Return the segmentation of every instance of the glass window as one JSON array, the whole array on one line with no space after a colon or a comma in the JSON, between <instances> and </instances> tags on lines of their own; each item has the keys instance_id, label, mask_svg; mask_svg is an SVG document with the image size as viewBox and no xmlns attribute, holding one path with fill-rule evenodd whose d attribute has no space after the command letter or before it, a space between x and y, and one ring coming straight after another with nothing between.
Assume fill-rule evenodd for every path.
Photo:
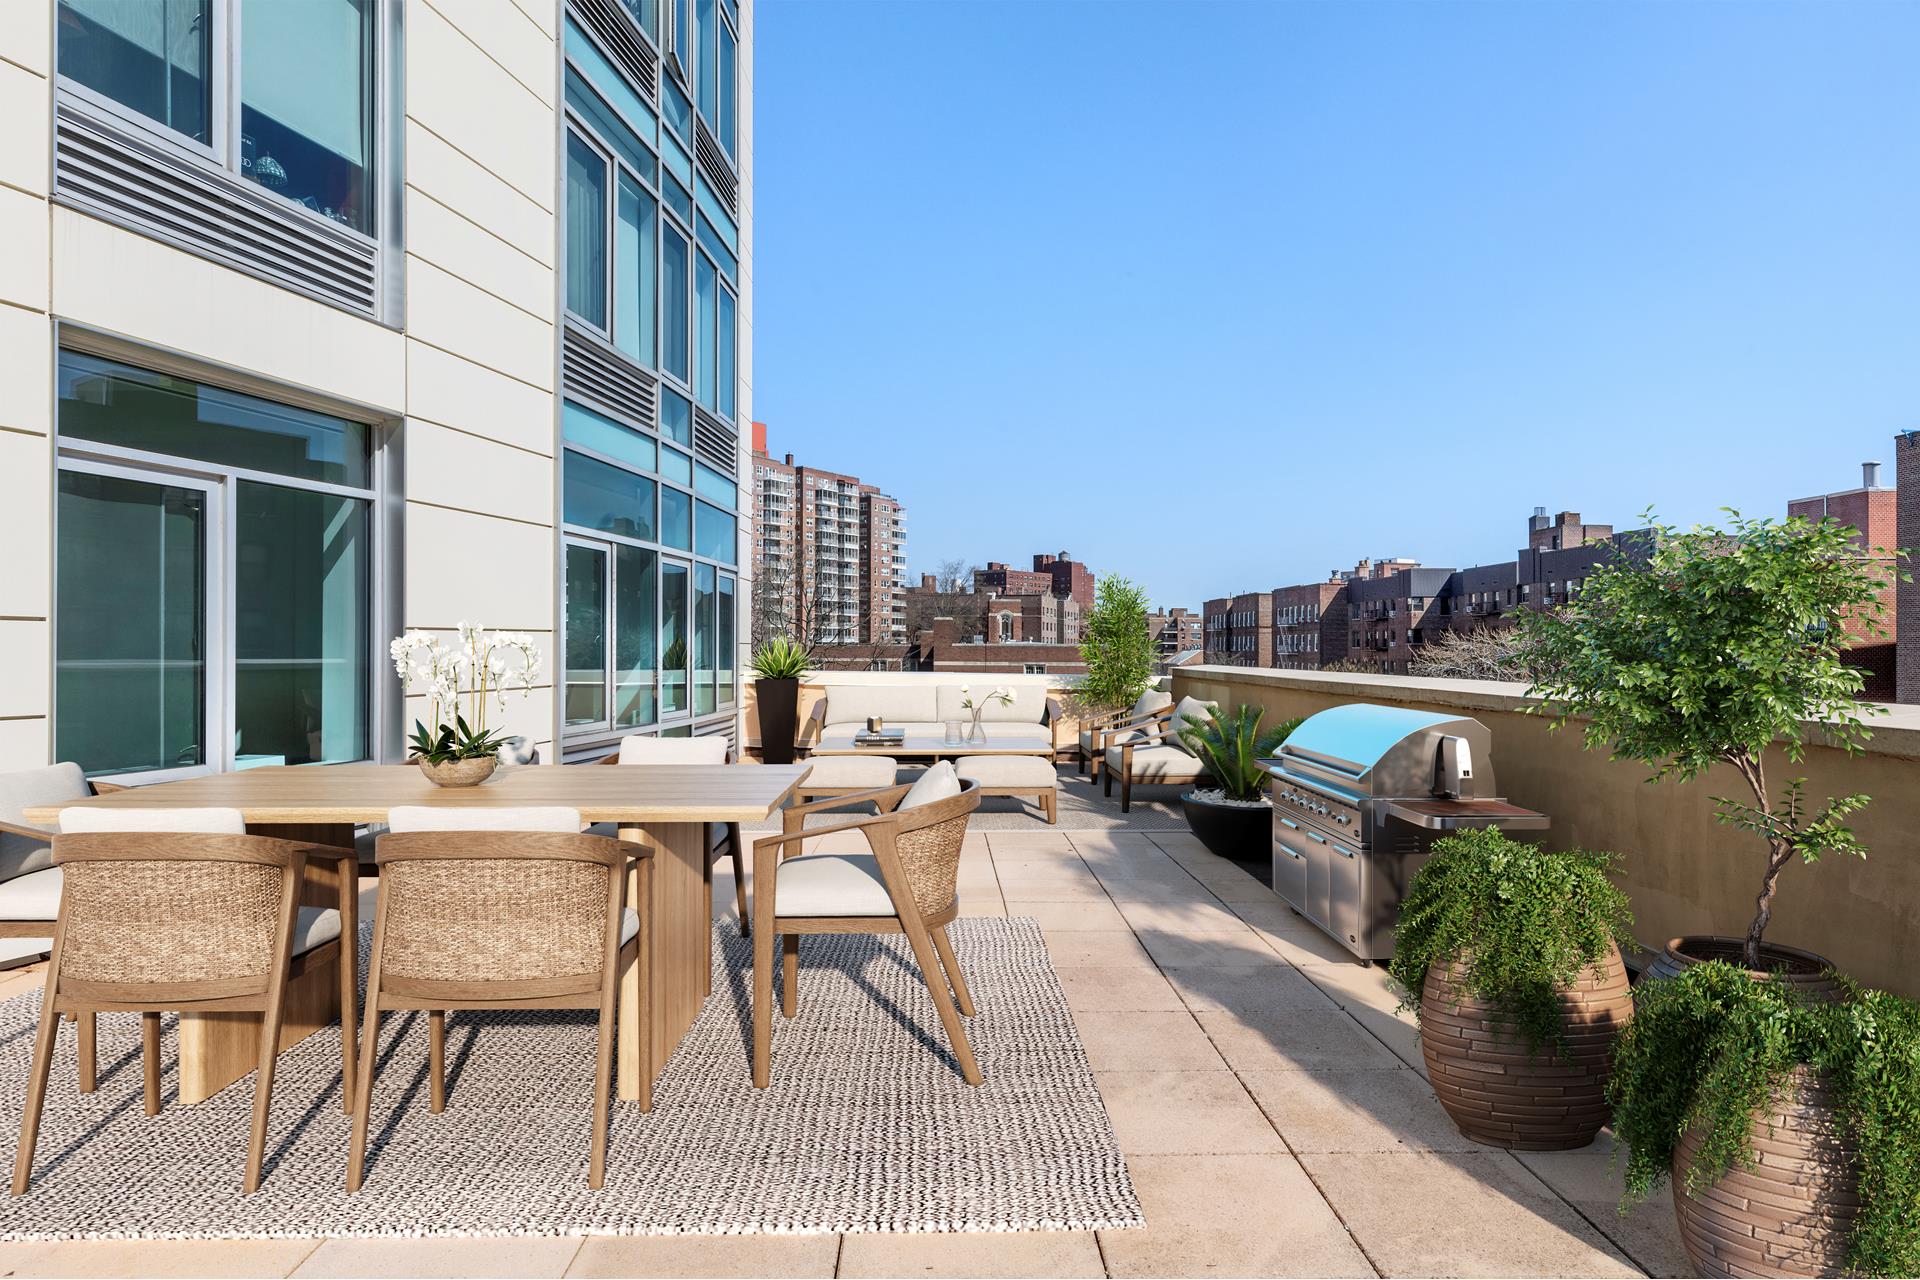
<instances>
[{"instance_id":1,"label":"glass window","mask_svg":"<svg viewBox=\"0 0 1920 1280\"><path fill-rule=\"evenodd\" d=\"M731 28L721 23L719 36L718 87L718 112L715 122L717 135L722 146L732 155L736 153L737 89L736 85L737 67L736 39Z\"/></svg>"},{"instance_id":2,"label":"glass window","mask_svg":"<svg viewBox=\"0 0 1920 1280\"><path fill-rule=\"evenodd\" d=\"M615 152L619 159L651 180L657 168L650 141L646 141L579 75L569 68L565 82L565 101L602 143ZM651 115L643 119L643 127L650 127Z\"/></svg>"},{"instance_id":3,"label":"glass window","mask_svg":"<svg viewBox=\"0 0 1920 1280\"><path fill-rule=\"evenodd\" d=\"M655 471L657 463L657 446L651 438L605 416L572 402L565 402L563 408L563 437L567 442L577 444L645 471Z\"/></svg>"},{"instance_id":4,"label":"glass window","mask_svg":"<svg viewBox=\"0 0 1920 1280\"><path fill-rule=\"evenodd\" d=\"M565 549L564 614L565 622L564 715L567 724L591 724L606 721L606 580L607 554L604 548L569 542Z\"/></svg>"},{"instance_id":5,"label":"glass window","mask_svg":"<svg viewBox=\"0 0 1920 1280\"><path fill-rule=\"evenodd\" d=\"M567 138L566 215L566 299L568 308L597 327L606 328L606 205L607 177L605 160L571 130Z\"/></svg>"},{"instance_id":6,"label":"glass window","mask_svg":"<svg viewBox=\"0 0 1920 1280\"><path fill-rule=\"evenodd\" d=\"M570 17L566 22L564 37L565 55L574 62L594 90L631 122L633 128L643 130L642 138L650 147L654 140L655 114L632 88L626 77L609 62L592 40Z\"/></svg>"},{"instance_id":7,"label":"glass window","mask_svg":"<svg viewBox=\"0 0 1920 1280\"><path fill-rule=\"evenodd\" d=\"M365 425L75 352L62 351L59 356L59 432L64 436L322 482L363 488L371 485L370 429Z\"/></svg>"},{"instance_id":8,"label":"glass window","mask_svg":"<svg viewBox=\"0 0 1920 1280\"><path fill-rule=\"evenodd\" d=\"M671 225L664 225L661 234L661 304L660 368L685 383L689 375L689 250L687 239Z\"/></svg>"},{"instance_id":9,"label":"glass window","mask_svg":"<svg viewBox=\"0 0 1920 1280\"><path fill-rule=\"evenodd\" d=\"M645 365L655 364L655 319L657 284L657 207L652 197L623 172L619 179L618 222L615 258L616 278L616 312L614 332L615 344Z\"/></svg>"},{"instance_id":10,"label":"glass window","mask_svg":"<svg viewBox=\"0 0 1920 1280\"><path fill-rule=\"evenodd\" d=\"M716 229L717 223L703 213L698 224L696 237L701 247L712 257L724 276L731 281L737 279L737 261L721 239ZM701 187L704 193L704 182Z\"/></svg>"},{"instance_id":11,"label":"glass window","mask_svg":"<svg viewBox=\"0 0 1920 1280\"><path fill-rule=\"evenodd\" d=\"M654 541L654 500L655 482L578 453L567 451L564 459L563 492L564 520L569 524L609 532L644 541Z\"/></svg>"},{"instance_id":12,"label":"glass window","mask_svg":"<svg viewBox=\"0 0 1920 1280\"><path fill-rule=\"evenodd\" d=\"M691 223L693 219L693 198L686 186L670 174L663 172L660 184L660 190L667 206L685 223Z\"/></svg>"},{"instance_id":13,"label":"glass window","mask_svg":"<svg viewBox=\"0 0 1920 1280\"><path fill-rule=\"evenodd\" d=\"M618 726L627 727L655 724L657 717L655 701L656 662L657 554L652 551L622 545L616 548L615 579L615 645L613 722Z\"/></svg>"},{"instance_id":14,"label":"glass window","mask_svg":"<svg viewBox=\"0 0 1920 1280\"><path fill-rule=\"evenodd\" d=\"M737 487L731 479L702 463L696 463L695 468L695 490L700 497L731 510L737 508Z\"/></svg>"},{"instance_id":15,"label":"glass window","mask_svg":"<svg viewBox=\"0 0 1920 1280\"><path fill-rule=\"evenodd\" d=\"M76 761L91 775L206 765L208 496L199 489L63 470L58 475L54 750L57 759Z\"/></svg>"},{"instance_id":16,"label":"glass window","mask_svg":"<svg viewBox=\"0 0 1920 1280\"><path fill-rule=\"evenodd\" d=\"M696 67L693 74L699 110L710 122L718 118L718 86L715 68L717 57L717 21L714 0L695 0Z\"/></svg>"},{"instance_id":17,"label":"glass window","mask_svg":"<svg viewBox=\"0 0 1920 1280\"><path fill-rule=\"evenodd\" d=\"M60 0L57 16L59 74L198 142L210 143L210 0L175 0L167 4L141 3L136 0Z\"/></svg>"},{"instance_id":18,"label":"glass window","mask_svg":"<svg viewBox=\"0 0 1920 1280\"><path fill-rule=\"evenodd\" d=\"M690 456L675 449L663 448L661 453L660 474L667 479L685 485L692 484L692 460Z\"/></svg>"},{"instance_id":19,"label":"glass window","mask_svg":"<svg viewBox=\"0 0 1920 1280\"><path fill-rule=\"evenodd\" d=\"M716 710L717 620L716 612L717 600L716 571L711 565L697 565L695 569L694 646L694 710L697 715L709 714Z\"/></svg>"},{"instance_id":20,"label":"glass window","mask_svg":"<svg viewBox=\"0 0 1920 1280\"><path fill-rule=\"evenodd\" d=\"M718 701L723 707L736 701L735 682L736 617L735 578L722 573L719 578L718 631Z\"/></svg>"},{"instance_id":21,"label":"glass window","mask_svg":"<svg viewBox=\"0 0 1920 1280\"><path fill-rule=\"evenodd\" d=\"M242 0L240 7L241 172L254 181L333 220L366 232L371 226L370 160L372 152L373 0L305 0L297 5L278 0Z\"/></svg>"},{"instance_id":22,"label":"glass window","mask_svg":"<svg viewBox=\"0 0 1920 1280\"><path fill-rule=\"evenodd\" d=\"M688 604L688 568L685 563L668 560L661 564L662 586L659 641L661 646L661 709L663 714L685 713L688 709L687 674L688 656L687 614Z\"/></svg>"},{"instance_id":23,"label":"glass window","mask_svg":"<svg viewBox=\"0 0 1920 1280\"><path fill-rule=\"evenodd\" d=\"M672 47L679 55L684 70L691 70L686 66L692 47L692 28L690 18L689 0L672 0L673 12Z\"/></svg>"},{"instance_id":24,"label":"glass window","mask_svg":"<svg viewBox=\"0 0 1920 1280\"><path fill-rule=\"evenodd\" d=\"M696 314L696 393L701 404L710 409L717 408L715 380L717 355L714 349L717 306L716 295L718 289L716 269L704 253L696 256L695 271Z\"/></svg>"},{"instance_id":25,"label":"glass window","mask_svg":"<svg viewBox=\"0 0 1920 1280\"><path fill-rule=\"evenodd\" d=\"M685 550L691 548L691 508L693 500L690 495L679 490L663 486L660 490L661 526L659 542L663 545Z\"/></svg>"},{"instance_id":26,"label":"glass window","mask_svg":"<svg viewBox=\"0 0 1920 1280\"><path fill-rule=\"evenodd\" d=\"M737 252L738 240L738 231L730 213L714 194L703 176L697 179L698 202L704 222L711 222L709 240L715 240L724 247L725 253L715 253L724 268L728 266L728 260ZM732 276L735 272L729 268L728 274Z\"/></svg>"},{"instance_id":27,"label":"glass window","mask_svg":"<svg viewBox=\"0 0 1920 1280\"><path fill-rule=\"evenodd\" d=\"M235 767L347 762L370 757L370 633L371 565L368 503L320 492L242 481L235 488L234 693Z\"/></svg>"},{"instance_id":28,"label":"glass window","mask_svg":"<svg viewBox=\"0 0 1920 1280\"><path fill-rule=\"evenodd\" d=\"M658 0L621 0L624 5L633 17L637 25L651 37L657 45L660 39L659 23L660 11Z\"/></svg>"},{"instance_id":29,"label":"glass window","mask_svg":"<svg viewBox=\"0 0 1920 1280\"><path fill-rule=\"evenodd\" d=\"M692 435L692 406L689 400L668 388L661 387L659 397L660 433L664 438L683 445L691 445Z\"/></svg>"},{"instance_id":30,"label":"glass window","mask_svg":"<svg viewBox=\"0 0 1920 1280\"><path fill-rule=\"evenodd\" d=\"M736 563L736 536L737 522L735 517L706 502L698 502L696 516L697 554L730 565Z\"/></svg>"},{"instance_id":31,"label":"glass window","mask_svg":"<svg viewBox=\"0 0 1920 1280\"><path fill-rule=\"evenodd\" d=\"M734 417L737 380L736 355L736 302L731 292L723 286L719 289L717 327L717 410L720 415L730 420Z\"/></svg>"}]
</instances>

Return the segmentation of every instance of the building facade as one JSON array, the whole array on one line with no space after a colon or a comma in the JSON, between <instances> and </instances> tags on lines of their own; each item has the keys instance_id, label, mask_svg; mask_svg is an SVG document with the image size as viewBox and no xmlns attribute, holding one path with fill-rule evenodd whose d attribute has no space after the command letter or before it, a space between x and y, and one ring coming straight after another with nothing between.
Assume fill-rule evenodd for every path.
<instances>
[{"instance_id":1,"label":"building facade","mask_svg":"<svg viewBox=\"0 0 1920 1280\"><path fill-rule=\"evenodd\" d=\"M1156 610L1148 615L1147 628L1159 660L1168 661L1180 654L1204 648L1204 619L1202 615L1184 607Z\"/></svg>"},{"instance_id":2,"label":"building facade","mask_svg":"<svg viewBox=\"0 0 1920 1280\"><path fill-rule=\"evenodd\" d=\"M1041 595L1071 597L1082 612L1090 610L1094 604L1095 576L1085 564L1073 560L1065 550L1056 554L1037 554L1033 556L1031 570L1014 569L1002 562L991 562L974 573L975 589L1006 597Z\"/></svg>"},{"instance_id":3,"label":"building facade","mask_svg":"<svg viewBox=\"0 0 1920 1280\"><path fill-rule=\"evenodd\" d=\"M1203 646L1207 661L1235 665L1273 667L1273 596L1267 592L1254 592L1206 601L1203 607Z\"/></svg>"},{"instance_id":4,"label":"building facade","mask_svg":"<svg viewBox=\"0 0 1920 1280\"><path fill-rule=\"evenodd\" d=\"M1853 543L1860 553L1874 562L1885 582L1878 595L1878 617L1866 614L1850 618L1846 626L1849 646L1844 659L1864 674L1863 696L1874 701L1894 701L1898 692L1897 662L1899 627L1895 549L1911 545L1901 540L1899 524L1900 489L1882 484L1882 463L1868 462L1862 465L1862 484L1858 487L1789 501L1787 515L1816 521L1831 518L1858 530Z\"/></svg>"},{"instance_id":5,"label":"building facade","mask_svg":"<svg viewBox=\"0 0 1920 1280\"><path fill-rule=\"evenodd\" d=\"M530 634L545 656L532 696L508 702L502 727L537 743L546 759L596 755L624 733L733 733L746 596L737 493L749 477L737 427L751 411L752 0L526 5L505 22L496 8L343 0L265 6L230 0L143 4L52 0L16 6L0 29L0 82L11 120L0 156L0 219L8 245L0 275L0 498L14 517L0 595L0 647L14 671L0 695L0 769L72 758L93 774L143 781L275 763L398 760L424 697L402 691L387 644L407 629L449 636L463 619Z\"/></svg>"},{"instance_id":6,"label":"building facade","mask_svg":"<svg viewBox=\"0 0 1920 1280\"><path fill-rule=\"evenodd\" d=\"M1335 572L1327 581L1276 588L1272 594L1273 640L1273 665L1280 668L1316 669L1347 656L1348 640L1348 576Z\"/></svg>"},{"instance_id":7,"label":"building facade","mask_svg":"<svg viewBox=\"0 0 1920 1280\"><path fill-rule=\"evenodd\" d=\"M899 645L907 640L905 593L906 531L904 505L855 476L797 464L791 452L776 460L766 451L765 424L756 424L753 458L757 625L770 632L789 634L816 648Z\"/></svg>"}]
</instances>

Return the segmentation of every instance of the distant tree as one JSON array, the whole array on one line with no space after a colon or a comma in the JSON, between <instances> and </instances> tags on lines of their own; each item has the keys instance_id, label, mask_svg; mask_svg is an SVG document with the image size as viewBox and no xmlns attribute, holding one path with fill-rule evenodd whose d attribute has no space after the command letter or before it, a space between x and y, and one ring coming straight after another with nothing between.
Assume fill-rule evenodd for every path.
<instances>
[{"instance_id":1,"label":"distant tree","mask_svg":"<svg viewBox=\"0 0 1920 1280\"><path fill-rule=\"evenodd\" d=\"M1131 706L1152 683L1156 649L1145 624L1149 606L1144 592L1128 579L1103 574L1097 581L1095 602L1084 623L1081 653L1088 671L1079 688L1080 699L1093 706L1111 708Z\"/></svg>"},{"instance_id":2,"label":"distant tree","mask_svg":"<svg viewBox=\"0 0 1920 1280\"><path fill-rule=\"evenodd\" d=\"M954 619L958 635L965 638L984 632L985 595L973 589L977 568L958 558L942 561L932 576L933 582L930 590L923 586L910 587L904 593L907 633L912 636L931 631L934 619L945 616Z\"/></svg>"},{"instance_id":3,"label":"distant tree","mask_svg":"<svg viewBox=\"0 0 1920 1280\"><path fill-rule=\"evenodd\" d=\"M1507 626L1480 626L1465 630L1440 629L1414 656L1409 665L1409 675L1422 677L1530 682L1535 674L1526 656L1521 653L1517 631Z\"/></svg>"}]
</instances>

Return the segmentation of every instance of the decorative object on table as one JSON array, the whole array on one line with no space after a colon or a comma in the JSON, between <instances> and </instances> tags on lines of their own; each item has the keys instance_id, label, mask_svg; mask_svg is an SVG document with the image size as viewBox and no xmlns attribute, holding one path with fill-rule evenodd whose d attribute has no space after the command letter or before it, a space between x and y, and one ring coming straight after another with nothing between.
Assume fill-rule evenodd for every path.
<instances>
[{"instance_id":1,"label":"decorative object on table","mask_svg":"<svg viewBox=\"0 0 1920 1280\"><path fill-rule=\"evenodd\" d=\"M969 686L961 686L962 708L972 712L971 724L966 733L965 741L970 744L983 744L988 740L982 721L983 715L988 705L996 701L1005 707L1012 707L1017 701L1015 690L1008 686L1000 686L984 694L976 701Z\"/></svg>"},{"instance_id":2,"label":"decorative object on table","mask_svg":"<svg viewBox=\"0 0 1920 1280\"><path fill-rule=\"evenodd\" d=\"M1536 844L1515 842L1496 828L1464 830L1438 839L1402 901L1390 973L1403 987L1403 1005L1419 1018L1422 1051L1435 1094L1462 1134L1475 1141L1514 1150L1565 1150L1589 1145L1607 1120L1606 1088L1614 1044L1632 1016L1632 996L1619 947L1632 937L1627 898L1608 877L1612 854L1580 851L1549 853Z\"/></svg>"},{"instance_id":3,"label":"decorative object on table","mask_svg":"<svg viewBox=\"0 0 1920 1280\"><path fill-rule=\"evenodd\" d=\"M962 721L949 719L943 722L943 743L950 745L960 744L963 740Z\"/></svg>"},{"instance_id":4,"label":"decorative object on table","mask_svg":"<svg viewBox=\"0 0 1920 1280\"><path fill-rule=\"evenodd\" d=\"M1858 634L1880 634L1888 572L1907 582L1891 551L1857 547L1857 530L1832 519L1747 519L1734 514L1727 530L1701 526L1685 532L1650 522L1652 549L1641 567L1618 553L1589 576L1578 595L1559 609L1519 611L1520 653L1539 675L1530 691L1542 700L1526 710L1549 716L1555 729L1582 720L1585 745L1652 766L1652 779L1694 780L1723 763L1743 781L1752 801L1714 796L1716 821L1754 832L1768 847L1754 915L1743 938L1675 938L1650 971L1661 977L1698 960L1726 959L1749 969L1815 976L1829 965L1803 952L1763 943L1779 878L1791 861L1815 862L1822 854L1867 855L1847 819L1869 802L1867 795L1807 797L1803 778L1788 779L1776 792L1768 784L1764 755L1777 743L1792 764L1803 760L1809 723L1819 723L1821 744L1856 755L1870 734L1862 718L1885 710L1860 698L1863 676L1840 655Z\"/></svg>"},{"instance_id":5,"label":"decorative object on table","mask_svg":"<svg viewBox=\"0 0 1920 1280\"><path fill-rule=\"evenodd\" d=\"M761 759L768 764L792 764L795 757L799 684L810 664L810 655L804 647L789 637L774 636L762 643L753 653L751 662L755 675L755 698L760 731Z\"/></svg>"},{"instance_id":6,"label":"decorative object on table","mask_svg":"<svg viewBox=\"0 0 1920 1280\"><path fill-rule=\"evenodd\" d=\"M517 735L503 740L497 753L500 765L507 766L537 764L539 760L539 753L531 738L525 735Z\"/></svg>"},{"instance_id":7,"label":"decorative object on table","mask_svg":"<svg viewBox=\"0 0 1920 1280\"><path fill-rule=\"evenodd\" d=\"M463 620L457 624L458 647L450 647L439 637L423 631L409 631L390 645L390 655L405 692L421 686L428 697L433 729L418 719L410 739L411 759L435 785L458 787L479 785L494 773L509 735L487 729L487 713L495 701L504 709L509 691L517 687L526 697L540 669L540 652L531 637L516 633L486 632L481 626ZM462 711L463 683L467 709Z\"/></svg>"},{"instance_id":8,"label":"decorative object on table","mask_svg":"<svg viewBox=\"0 0 1920 1280\"><path fill-rule=\"evenodd\" d=\"M1759 981L1733 965L1713 960L1637 987L1635 1017L1619 1041L1609 1090L1614 1130L1625 1156L1626 1203L1645 1199L1670 1177L1683 1246L1699 1275L1826 1275L1911 1276L1920 1270L1920 1026L1920 1004L1836 978L1835 999L1817 998L1786 983Z\"/></svg>"},{"instance_id":9,"label":"decorative object on table","mask_svg":"<svg viewBox=\"0 0 1920 1280\"><path fill-rule=\"evenodd\" d=\"M873 715L866 718L866 730L869 735L879 735L885 727L883 716Z\"/></svg>"},{"instance_id":10,"label":"decorative object on table","mask_svg":"<svg viewBox=\"0 0 1920 1280\"><path fill-rule=\"evenodd\" d=\"M1201 763L1214 786L1181 793L1181 804L1193 833L1215 855L1243 861L1269 862L1271 855L1271 802L1266 792L1267 772L1259 760L1273 755L1302 720L1289 719L1262 733L1263 708L1243 703L1236 711L1225 715L1208 708L1206 723L1189 720L1177 723L1179 742Z\"/></svg>"}]
</instances>

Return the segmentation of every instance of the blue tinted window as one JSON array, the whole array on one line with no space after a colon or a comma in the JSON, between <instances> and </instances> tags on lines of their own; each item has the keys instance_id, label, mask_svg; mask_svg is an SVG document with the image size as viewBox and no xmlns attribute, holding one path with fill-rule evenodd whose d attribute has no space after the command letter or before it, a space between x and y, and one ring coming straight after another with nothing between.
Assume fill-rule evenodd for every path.
<instances>
[{"instance_id":1,"label":"blue tinted window","mask_svg":"<svg viewBox=\"0 0 1920 1280\"><path fill-rule=\"evenodd\" d=\"M650 366L655 362L655 318L657 299L657 205L651 196L623 172L619 180L615 258L615 312L614 337L616 345L640 362Z\"/></svg>"},{"instance_id":2,"label":"blue tinted window","mask_svg":"<svg viewBox=\"0 0 1920 1280\"><path fill-rule=\"evenodd\" d=\"M564 458L564 518L567 523L647 541L655 539L654 508L655 482L569 450Z\"/></svg>"},{"instance_id":3,"label":"blue tinted window","mask_svg":"<svg viewBox=\"0 0 1920 1280\"><path fill-rule=\"evenodd\" d=\"M566 303L569 309L596 326L606 327L606 248L605 201L607 177L605 161L575 133L567 133L566 206Z\"/></svg>"},{"instance_id":4,"label":"blue tinted window","mask_svg":"<svg viewBox=\"0 0 1920 1280\"><path fill-rule=\"evenodd\" d=\"M667 388L661 387L659 399L660 433L666 438L683 445L692 445L692 409L690 400Z\"/></svg>"},{"instance_id":5,"label":"blue tinted window","mask_svg":"<svg viewBox=\"0 0 1920 1280\"><path fill-rule=\"evenodd\" d=\"M610 102L632 122L635 129L650 130L655 120L654 113L579 27L570 18L566 23L565 52L578 66L598 93Z\"/></svg>"},{"instance_id":6,"label":"blue tinted window","mask_svg":"<svg viewBox=\"0 0 1920 1280\"><path fill-rule=\"evenodd\" d=\"M729 213L701 176L697 182L698 202L704 222L711 221L713 234L725 247L729 255L737 253L738 243L738 231Z\"/></svg>"},{"instance_id":7,"label":"blue tinted window","mask_svg":"<svg viewBox=\"0 0 1920 1280\"><path fill-rule=\"evenodd\" d=\"M731 479L702 463L695 463L695 490L700 497L730 509L737 508L737 486Z\"/></svg>"},{"instance_id":8,"label":"blue tinted window","mask_svg":"<svg viewBox=\"0 0 1920 1280\"><path fill-rule=\"evenodd\" d=\"M570 72L566 81L566 101L591 127L596 134L620 156L625 163L652 181L658 166L652 152L646 149L641 137L628 127L601 98Z\"/></svg>"},{"instance_id":9,"label":"blue tinted window","mask_svg":"<svg viewBox=\"0 0 1920 1280\"><path fill-rule=\"evenodd\" d=\"M661 520L660 541L663 545L683 549L691 549L691 508L693 500L689 494L671 488L661 487L660 492Z\"/></svg>"},{"instance_id":10,"label":"blue tinted window","mask_svg":"<svg viewBox=\"0 0 1920 1280\"><path fill-rule=\"evenodd\" d=\"M685 485L692 483L692 460L688 455L672 448L662 448L658 473L667 479Z\"/></svg>"},{"instance_id":11,"label":"blue tinted window","mask_svg":"<svg viewBox=\"0 0 1920 1280\"><path fill-rule=\"evenodd\" d=\"M713 221L703 215L698 224L697 237L702 247L715 261L724 275L731 281L737 281L737 261L720 238Z\"/></svg>"},{"instance_id":12,"label":"blue tinted window","mask_svg":"<svg viewBox=\"0 0 1920 1280\"><path fill-rule=\"evenodd\" d=\"M373 126L373 5L366 0L308 0L298 5L268 0L244 0L240 7L241 174L328 218L366 232L372 224L370 183ZM158 10L155 22L185 5L118 6L125 20L141 10Z\"/></svg>"},{"instance_id":13,"label":"blue tinted window","mask_svg":"<svg viewBox=\"0 0 1920 1280\"><path fill-rule=\"evenodd\" d=\"M722 286L718 297L719 311L717 321L718 379L718 413L731 420L735 414L736 362L736 304L733 295Z\"/></svg>"},{"instance_id":14,"label":"blue tinted window","mask_svg":"<svg viewBox=\"0 0 1920 1280\"><path fill-rule=\"evenodd\" d=\"M699 110L711 122L717 118L718 102L718 85L715 70L717 54L717 20L714 0L696 0L696 67L694 74Z\"/></svg>"},{"instance_id":15,"label":"blue tinted window","mask_svg":"<svg viewBox=\"0 0 1920 1280\"><path fill-rule=\"evenodd\" d=\"M715 334L718 284L714 266L704 253L696 258L695 273L697 350L696 355L696 391L700 403L709 409L717 409L716 384L717 354L715 350Z\"/></svg>"},{"instance_id":16,"label":"blue tinted window","mask_svg":"<svg viewBox=\"0 0 1920 1280\"><path fill-rule=\"evenodd\" d=\"M693 135L692 114L692 104L685 94L669 76L663 76L661 80L662 98L665 120L683 141L690 141Z\"/></svg>"},{"instance_id":17,"label":"blue tinted window","mask_svg":"<svg viewBox=\"0 0 1920 1280\"><path fill-rule=\"evenodd\" d=\"M181 0L135 13L129 6L60 0L58 15L58 73L197 141L210 142L210 0Z\"/></svg>"},{"instance_id":18,"label":"blue tinted window","mask_svg":"<svg viewBox=\"0 0 1920 1280\"><path fill-rule=\"evenodd\" d=\"M661 236L661 310L660 367L685 382L689 375L689 246L684 236L670 226L663 226Z\"/></svg>"},{"instance_id":19,"label":"blue tinted window","mask_svg":"<svg viewBox=\"0 0 1920 1280\"><path fill-rule=\"evenodd\" d=\"M737 100L736 77L736 41L731 29L722 26L720 34L719 65L718 113L715 123L719 140L730 155L735 152Z\"/></svg>"},{"instance_id":20,"label":"blue tinted window","mask_svg":"<svg viewBox=\"0 0 1920 1280\"><path fill-rule=\"evenodd\" d=\"M698 505L696 527L697 543L696 554L730 565L736 562L736 517L702 500Z\"/></svg>"},{"instance_id":21,"label":"blue tinted window","mask_svg":"<svg viewBox=\"0 0 1920 1280\"><path fill-rule=\"evenodd\" d=\"M598 413L572 402L566 402L563 407L563 437L566 442L579 445L647 471L656 470L657 447L651 438Z\"/></svg>"}]
</instances>

